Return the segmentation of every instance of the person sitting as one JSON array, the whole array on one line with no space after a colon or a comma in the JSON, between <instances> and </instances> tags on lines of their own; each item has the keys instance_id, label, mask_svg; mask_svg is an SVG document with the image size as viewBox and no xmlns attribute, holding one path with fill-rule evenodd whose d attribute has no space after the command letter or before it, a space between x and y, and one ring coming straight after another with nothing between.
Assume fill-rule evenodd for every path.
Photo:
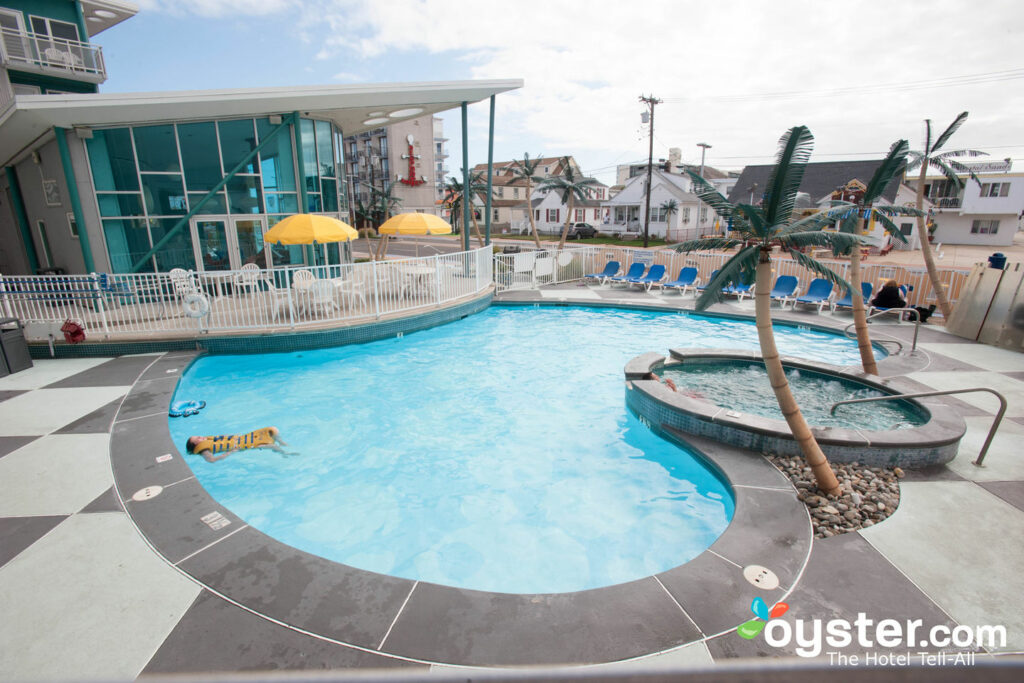
<instances>
[{"instance_id":1,"label":"person sitting","mask_svg":"<svg viewBox=\"0 0 1024 683\"><path fill-rule=\"evenodd\" d=\"M238 450L252 449L268 447L282 454L290 455L279 446L289 445L280 438L279 431L276 427L271 426L240 435L202 436L190 436L186 443L186 452L202 455L208 462L214 462L225 458Z\"/></svg>"},{"instance_id":2,"label":"person sitting","mask_svg":"<svg viewBox=\"0 0 1024 683\"><path fill-rule=\"evenodd\" d=\"M898 283L894 279L889 279L870 303L875 308L883 309L906 308L906 303L902 296Z\"/></svg>"},{"instance_id":3,"label":"person sitting","mask_svg":"<svg viewBox=\"0 0 1024 683\"><path fill-rule=\"evenodd\" d=\"M649 372L641 378L643 379L652 380L664 383L669 389L673 391L677 391L677 388L674 382L671 378L665 378L663 379L653 372Z\"/></svg>"}]
</instances>

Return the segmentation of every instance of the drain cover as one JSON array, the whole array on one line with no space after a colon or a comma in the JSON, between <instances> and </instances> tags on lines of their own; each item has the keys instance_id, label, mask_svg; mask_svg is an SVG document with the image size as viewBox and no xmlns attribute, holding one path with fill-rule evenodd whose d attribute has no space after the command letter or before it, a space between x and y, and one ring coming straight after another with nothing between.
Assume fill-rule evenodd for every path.
<instances>
[{"instance_id":1,"label":"drain cover","mask_svg":"<svg viewBox=\"0 0 1024 683\"><path fill-rule=\"evenodd\" d=\"M769 569L760 565L749 565L743 569L743 574L747 581L756 586L762 589L769 590L773 590L779 587L780 583L776 574Z\"/></svg>"},{"instance_id":2,"label":"drain cover","mask_svg":"<svg viewBox=\"0 0 1024 683\"><path fill-rule=\"evenodd\" d=\"M139 490L133 494L132 499L135 501L144 501L157 497L162 491L164 487L157 485L152 485Z\"/></svg>"}]
</instances>

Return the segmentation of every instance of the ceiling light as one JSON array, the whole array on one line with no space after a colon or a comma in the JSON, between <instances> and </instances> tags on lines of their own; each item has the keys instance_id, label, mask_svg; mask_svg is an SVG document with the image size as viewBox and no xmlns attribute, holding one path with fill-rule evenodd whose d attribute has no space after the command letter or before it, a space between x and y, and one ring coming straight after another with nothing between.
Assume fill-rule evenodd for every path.
<instances>
[{"instance_id":1,"label":"ceiling light","mask_svg":"<svg viewBox=\"0 0 1024 683\"><path fill-rule=\"evenodd\" d=\"M411 116L416 115L422 113L425 109L418 107L413 107L394 111L389 114L389 117L394 118L398 118Z\"/></svg>"},{"instance_id":2,"label":"ceiling light","mask_svg":"<svg viewBox=\"0 0 1024 683\"><path fill-rule=\"evenodd\" d=\"M370 118L363 121L363 125L367 125L370 126L383 124L389 122L387 118L377 117L379 118Z\"/></svg>"},{"instance_id":3,"label":"ceiling light","mask_svg":"<svg viewBox=\"0 0 1024 683\"><path fill-rule=\"evenodd\" d=\"M379 117L384 116L385 112L381 111L375 111L377 112L372 112L367 115L370 117Z\"/></svg>"},{"instance_id":4,"label":"ceiling light","mask_svg":"<svg viewBox=\"0 0 1024 683\"><path fill-rule=\"evenodd\" d=\"M107 10L99 9L93 11L93 14L98 17L105 19L112 19L117 17L117 13Z\"/></svg>"}]
</instances>

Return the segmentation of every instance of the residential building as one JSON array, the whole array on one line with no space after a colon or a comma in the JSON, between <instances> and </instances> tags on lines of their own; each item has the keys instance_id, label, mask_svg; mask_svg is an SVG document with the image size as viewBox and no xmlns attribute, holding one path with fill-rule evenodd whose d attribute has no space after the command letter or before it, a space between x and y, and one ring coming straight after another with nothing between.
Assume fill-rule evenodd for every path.
<instances>
[{"instance_id":1,"label":"residential building","mask_svg":"<svg viewBox=\"0 0 1024 683\"><path fill-rule=\"evenodd\" d=\"M228 90L101 94L94 91L105 76L101 49L85 40L71 41L72 34L86 38L137 13L135 5L111 0L1 0L3 62L0 71L0 263L1 273L166 271L176 267L204 271L236 269L244 264L337 263L347 256L337 245L321 245L316 249L264 245L262 234L285 216L302 211L348 219L343 137L389 127L402 136L380 159L389 159L388 177L422 179L434 173L434 114L522 86L521 81L499 80L416 84L255 88ZM407 209L433 209L436 188L433 179L424 182L425 199L408 200ZM411 145L426 161L404 157Z\"/></svg>"},{"instance_id":2,"label":"residential building","mask_svg":"<svg viewBox=\"0 0 1024 683\"><path fill-rule=\"evenodd\" d=\"M445 180L448 175L449 169L446 162L449 155L447 149L448 138L444 137L443 124L443 120L439 117L433 117L434 147L434 181L436 192L435 202L438 206L444 200L445 186Z\"/></svg>"},{"instance_id":3,"label":"residential building","mask_svg":"<svg viewBox=\"0 0 1024 683\"><path fill-rule=\"evenodd\" d=\"M696 195L692 191L692 182L689 177L671 173L656 168L652 170L650 199L651 215L648 225L648 236L672 240L686 240L714 231L715 215L706 204L700 204ZM601 203L607 211L607 224L601 229L605 231L625 233L642 233L645 224L647 173L638 174L628 179L621 191L608 201ZM671 215L662 209L662 205L670 201L676 201L677 211Z\"/></svg>"},{"instance_id":4,"label":"residential building","mask_svg":"<svg viewBox=\"0 0 1024 683\"><path fill-rule=\"evenodd\" d=\"M538 232L542 234L560 234L564 227L570 207L562 201L560 192L550 190L537 190L533 192L530 205L533 212ZM598 183L587 190L587 201L574 200L570 223L583 222L589 223L599 230L604 230L604 211L603 204L607 196L608 186Z\"/></svg>"},{"instance_id":5,"label":"residential building","mask_svg":"<svg viewBox=\"0 0 1024 683\"><path fill-rule=\"evenodd\" d=\"M1007 246L1013 244L1014 235L1020 228L1024 207L1024 173L1012 173L1010 161L1002 163L1003 172L976 172L981 183L965 178L966 184L961 190L943 176L929 176L925 178L925 196L933 204L929 217L935 224L933 241L948 244L961 244ZM917 185L917 177L908 177L907 182L914 189Z\"/></svg>"},{"instance_id":6,"label":"residential building","mask_svg":"<svg viewBox=\"0 0 1024 683\"><path fill-rule=\"evenodd\" d=\"M373 190L383 191L391 187L392 196L398 200L398 211L438 213L439 188L443 188L444 175L438 176L439 166L442 170L446 154L439 160L437 156L437 148L444 149L443 124L442 119L432 116L422 116L345 137L346 169L349 181L349 191L354 203L357 199L367 206L373 201Z\"/></svg>"},{"instance_id":7,"label":"residential building","mask_svg":"<svg viewBox=\"0 0 1024 683\"><path fill-rule=\"evenodd\" d=\"M721 193L727 196L737 182L739 174L734 172L724 171L705 165L702 170L700 165L694 164L685 164L681 162L681 149L673 147L669 149L669 158L660 158L654 163L654 167L666 173L681 175L686 175L687 171L700 174L713 185ZM646 174L648 165L646 161L617 166L616 184L612 189L625 185L630 178Z\"/></svg>"}]
</instances>

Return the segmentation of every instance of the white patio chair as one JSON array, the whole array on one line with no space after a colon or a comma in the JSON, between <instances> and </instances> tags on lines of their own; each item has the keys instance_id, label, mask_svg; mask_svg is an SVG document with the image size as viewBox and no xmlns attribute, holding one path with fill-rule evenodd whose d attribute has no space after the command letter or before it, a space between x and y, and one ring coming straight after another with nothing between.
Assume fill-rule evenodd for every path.
<instances>
[{"instance_id":1,"label":"white patio chair","mask_svg":"<svg viewBox=\"0 0 1024 683\"><path fill-rule=\"evenodd\" d=\"M268 310L272 310L272 321L276 322L282 311L287 311L288 307L289 294L287 290L278 288L274 283L272 278L265 279L266 289L264 296L268 306Z\"/></svg>"},{"instance_id":2,"label":"white patio chair","mask_svg":"<svg viewBox=\"0 0 1024 683\"><path fill-rule=\"evenodd\" d=\"M323 280L316 280L309 289L309 294L308 309L311 314L315 314L319 310L325 318L329 313L341 311L335 299L336 290L334 285L331 281Z\"/></svg>"},{"instance_id":3,"label":"white patio chair","mask_svg":"<svg viewBox=\"0 0 1024 683\"><path fill-rule=\"evenodd\" d=\"M259 289L259 285L264 279L261 269L256 263L247 263L236 273L233 279L233 283L236 289L243 290L247 290L250 294Z\"/></svg>"}]
</instances>

